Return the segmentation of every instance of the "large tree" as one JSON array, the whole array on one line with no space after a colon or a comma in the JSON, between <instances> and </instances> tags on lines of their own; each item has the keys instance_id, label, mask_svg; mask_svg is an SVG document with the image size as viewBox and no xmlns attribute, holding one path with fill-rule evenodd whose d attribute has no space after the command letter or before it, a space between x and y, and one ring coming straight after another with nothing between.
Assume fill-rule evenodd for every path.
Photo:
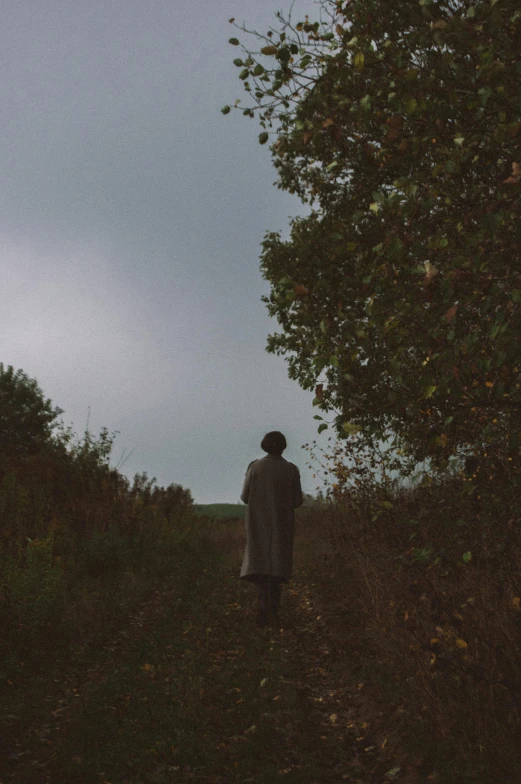
<instances>
[{"instance_id":1,"label":"large tree","mask_svg":"<svg viewBox=\"0 0 521 784\"><path fill-rule=\"evenodd\" d=\"M392 431L417 460L428 454L445 457L461 448L490 448L510 437L510 448L517 452L521 399L521 11L518 0L321 0L318 20L296 21L277 13L278 24L264 35L248 31L247 43L229 39L243 54L235 60L252 102L241 111L261 120L260 143L269 141L280 187L299 196L308 207L306 216L292 220L288 240L273 232L265 236L261 260L263 273L271 286L267 307L282 329L269 337L268 350L288 356L289 373L306 389L316 388L316 405L333 412L339 433L360 430L370 442Z\"/></svg>"}]
</instances>

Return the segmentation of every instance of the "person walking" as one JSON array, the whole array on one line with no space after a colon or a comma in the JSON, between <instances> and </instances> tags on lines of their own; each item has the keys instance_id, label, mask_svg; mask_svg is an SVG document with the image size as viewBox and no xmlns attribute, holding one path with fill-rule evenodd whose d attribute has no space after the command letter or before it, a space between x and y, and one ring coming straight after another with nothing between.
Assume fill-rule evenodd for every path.
<instances>
[{"instance_id":1,"label":"person walking","mask_svg":"<svg viewBox=\"0 0 521 784\"><path fill-rule=\"evenodd\" d=\"M260 447L267 453L266 457L253 461L248 466L240 499L247 505L245 525L247 540L240 574L240 578L254 583L257 591L257 624L264 627L270 618L277 625L281 596L282 584L290 579L292 570L294 529L294 510L304 502L298 467L283 458L282 454L287 445L284 435L276 430L265 434Z\"/></svg>"}]
</instances>

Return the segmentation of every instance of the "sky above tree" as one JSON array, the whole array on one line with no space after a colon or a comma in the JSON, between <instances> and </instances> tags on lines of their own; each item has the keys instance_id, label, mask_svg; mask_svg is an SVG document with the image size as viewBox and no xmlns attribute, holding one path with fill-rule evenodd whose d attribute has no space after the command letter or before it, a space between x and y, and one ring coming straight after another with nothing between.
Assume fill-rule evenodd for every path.
<instances>
[{"instance_id":1,"label":"sky above tree","mask_svg":"<svg viewBox=\"0 0 521 784\"><path fill-rule=\"evenodd\" d=\"M260 244L266 230L286 230L288 217L304 211L298 200L272 187L275 179L268 148L258 145L258 125L237 115L223 118L220 107L243 95L228 39L233 33L228 18L265 30L273 22L277 7L248 0L185 0L125 3L31 0L6 7L0 32L3 64L1 156L3 180L0 226L3 303L0 313L1 360L37 379L45 395L64 410L63 420L81 434L84 428L118 430L113 463L132 450L121 470L129 476L145 470L161 484L178 483L190 488L197 503L236 501L247 464L261 454L259 443L266 430L281 429L290 444L286 456L301 467L306 491L315 489L301 445L317 436L310 394L288 379L284 360L265 353L266 335L275 329L260 299L269 290L259 271Z\"/></svg>"}]
</instances>

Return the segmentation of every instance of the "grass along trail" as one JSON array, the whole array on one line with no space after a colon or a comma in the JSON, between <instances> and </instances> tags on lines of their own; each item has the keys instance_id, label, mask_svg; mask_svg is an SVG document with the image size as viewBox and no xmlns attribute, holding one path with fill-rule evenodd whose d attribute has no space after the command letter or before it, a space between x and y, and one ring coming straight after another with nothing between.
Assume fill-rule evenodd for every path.
<instances>
[{"instance_id":1,"label":"grass along trail","mask_svg":"<svg viewBox=\"0 0 521 784\"><path fill-rule=\"evenodd\" d=\"M252 782L266 784L273 782L378 784L391 780L383 774L391 767L369 736L357 704L357 683L343 683L339 673L345 670L345 655L327 634L332 622L314 602L313 592L301 567L284 593L280 628L256 629L253 587L238 580L237 547L226 553L211 550L202 558L188 548L176 574L169 577L103 647L55 662L45 673L25 684L21 675L3 729L5 754L0 766L0 784L139 784L147 782Z\"/></svg>"}]
</instances>

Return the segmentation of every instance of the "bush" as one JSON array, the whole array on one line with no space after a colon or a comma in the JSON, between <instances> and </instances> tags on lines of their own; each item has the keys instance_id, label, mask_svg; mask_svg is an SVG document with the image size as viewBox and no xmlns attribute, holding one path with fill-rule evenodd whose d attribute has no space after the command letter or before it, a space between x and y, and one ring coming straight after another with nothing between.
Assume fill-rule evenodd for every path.
<instances>
[{"instance_id":1,"label":"bush","mask_svg":"<svg viewBox=\"0 0 521 784\"><path fill-rule=\"evenodd\" d=\"M79 559L80 563L80 568L90 575L116 574L135 565L137 558L137 554L132 542L120 532L116 526L112 525L105 531L94 531L84 542Z\"/></svg>"},{"instance_id":2,"label":"bush","mask_svg":"<svg viewBox=\"0 0 521 784\"><path fill-rule=\"evenodd\" d=\"M520 499L507 477L488 482L463 475L432 480L419 487L397 488L391 493L381 486L358 496L353 489L340 502L331 501L299 513L308 549L301 556L327 612L338 618L331 632L339 649L352 651L346 659L346 680L365 682L363 694L354 698L364 701L364 720L370 721L374 742L385 745L395 764L445 783L494 781L517 783L521 764L521 700L521 579L518 568L521 555Z\"/></svg>"},{"instance_id":3,"label":"bush","mask_svg":"<svg viewBox=\"0 0 521 784\"><path fill-rule=\"evenodd\" d=\"M63 411L58 408L54 408L50 400L45 398L36 381L30 378L21 370L16 370L11 366L6 367L0 362L0 451L8 451L12 453L25 454L43 446L51 441L53 428L57 418Z\"/></svg>"},{"instance_id":4,"label":"bush","mask_svg":"<svg viewBox=\"0 0 521 784\"><path fill-rule=\"evenodd\" d=\"M59 623L63 613L67 583L65 574L59 559L53 558L53 546L52 535L44 539L29 540L25 549L17 556L13 553L4 553L0 570L0 583L2 587L4 613L5 631L12 625L27 639L32 639L35 633Z\"/></svg>"},{"instance_id":5,"label":"bush","mask_svg":"<svg viewBox=\"0 0 521 784\"><path fill-rule=\"evenodd\" d=\"M0 366L0 554L0 618L4 633L0 640L1 653L12 654L24 650L24 657L38 633L39 644L55 644L59 634L64 642L102 632L118 621L129 606L129 591L135 601L149 590L154 577L174 568L180 547L190 540L195 547L199 540L192 527L192 499L190 491L174 484L166 488L159 487L145 474L137 475L132 484L108 463L114 437L104 427L97 438L87 431L79 440L69 428L54 428L54 419L61 412L44 398L39 387L22 372Z\"/></svg>"}]
</instances>

